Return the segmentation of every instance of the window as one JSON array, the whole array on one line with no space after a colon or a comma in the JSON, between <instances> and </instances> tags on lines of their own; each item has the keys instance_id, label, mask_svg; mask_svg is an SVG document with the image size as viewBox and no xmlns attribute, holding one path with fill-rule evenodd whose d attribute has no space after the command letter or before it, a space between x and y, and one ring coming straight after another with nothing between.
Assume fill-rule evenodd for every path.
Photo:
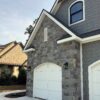
<instances>
[{"instance_id":1,"label":"window","mask_svg":"<svg viewBox=\"0 0 100 100\"><path fill-rule=\"evenodd\" d=\"M84 8L83 10L83 1L79 1L75 2L75 3L71 5L69 11L70 9L70 15L69 13L70 17L69 15L70 19L69 17L70 25L73 24L77 23L78 22L83 20L84 19L83 16L84 18L83 12Z\"/></svg>"},{"instance_id":2,"label":"window","mask_svg":"<svg viewBox=\"0 0 100 100\"><path fill-rule=\"evenodd\" d=\"M48 41L48 28L46 26L44 29L44 42Z\"/></svg>"}]
</instances>

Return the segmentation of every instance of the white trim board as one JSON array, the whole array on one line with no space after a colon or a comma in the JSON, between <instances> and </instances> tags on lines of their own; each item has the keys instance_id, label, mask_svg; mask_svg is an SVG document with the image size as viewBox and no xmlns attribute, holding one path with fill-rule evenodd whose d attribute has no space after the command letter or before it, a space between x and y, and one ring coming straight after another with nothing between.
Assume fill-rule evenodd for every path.
<instances>
[{"instance_id":1,"label":"white trim board","mask_svg":"<svg viewBox=\"0 0 100 100\"><path fill-rule=\"evenodd\" d=\"M83 50L81 42L80 44L80 70L81 74L80 72L81 80L81 96L82 100L84 100L84 96L82 95L84 95L83 86L83 51L82 53Z\"/></svg>"},{"instance_id":2,"label":"white trim board","mask_svg":"<svg viewBox=\"0 0 100 100\"><path fill-rule=\"evenodd\" d=\"M78 41L83 44L96 41L100 40L100 34L98 35L96 35L84 38L76 38L78 37L74 38L67 38L60 40L57 41L58 44L64 43L75 40ZM62 41L63 41L63 42L62 43Z\"/></svg>"},{"instance_id":3,"label":"white trim board","mask_svg":"<svg viewBox=\"0 0 100 100\"><path fill-rule=\"evenodd\" d=\"M35 50L34 48L29 48L31 49L23 50L24 53L36 51Z\"/></svg>"},{"instance_id":4,"label":"white trim board","mask_svg":"<svg viewBox=\"0 0 100 100\"><path fill-rule=\"evenodd\" d=\"M77 36L71 31L62 24L51 15L47 12L48 11L43 10L37 23L28 41L24 49L28 49L26 48L29 47L32 42L33 39L34 41L34 38L37 32L40 27L42 22L45 17L46 16L52 20L54 22L66 32L73 37L80 39L78 36Z\"/></svg>"},{"instance_id":5,"label":"white trim board","mask_svg":"<svg viewBox=\"0 0 100 100\"><path fill-rule=\"evenodd\" d=\"M61 44L67 42L74 41L72 40L80 41L80 38L72 37L68 37L70 38L67 38L60 40L57 41L57 44Z\"/></svg>"},{"instance_id":6,"label":"white trim board","mask_svg":"<svg viewBox=\"0 0 100 100\"><path fill-rule=\"evenodd\" d=\"M99 60L95 61L95 62L88 66L88 73L89 79L88 77L89 87L89 100L93 100L92 93L92 89L90 88L93 88L91 80L92 80L92 76L91 78L92 74L92 70L91 70L94 66L95 68L97 64L100 64L100 60Z\"/></svg>"},{"instance_id":7,"label":"white trim board","mask_svg":"<svg viewBox=\"0 0 100 100\"><path fill-rule=\"evenodd\" d=\"M59 8L63 0L59 2L59 0L56 0L50 12L55 15Z\"/></svg>"},{"instance_id":8,"label":"white trim board","mask_svg":"<svg viewBox=\"0 0 100 100\"><path fill-rule=\"evenodd\" d=\"M100 40L100 34L99 34L97 35L96 35L88 37L82 39L82 42L83 44L96 41Z\"/></svg>"}]
</instances>

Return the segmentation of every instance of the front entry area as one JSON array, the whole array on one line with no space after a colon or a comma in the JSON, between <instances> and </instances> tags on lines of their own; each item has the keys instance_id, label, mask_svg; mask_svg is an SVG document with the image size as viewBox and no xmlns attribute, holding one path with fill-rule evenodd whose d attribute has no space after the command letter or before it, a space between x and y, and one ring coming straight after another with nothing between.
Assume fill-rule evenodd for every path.
<instances>
[{"instance_id":1,"label":"front entry area","mask_svg":"<svg viewBox=\"0 0 100 100\"><path fill-rule=\"evenodd\" d=\"M59 66L55 64L51 63L45 63L40 65L34 69L34 75L33 90L33 97L38 99L45 100L62 100L62 68Z\"/></svg>"},{"instance_id":2,"label":"front entry area","mask_svg":"<svg viewBox=\"0 0 100 100\"><path fill-rule=\"evenodd\" d=\"M89 68L89 100L100 100L100 61L95 62L97 63L92 64Z\"/></svg>"}]
</instances>

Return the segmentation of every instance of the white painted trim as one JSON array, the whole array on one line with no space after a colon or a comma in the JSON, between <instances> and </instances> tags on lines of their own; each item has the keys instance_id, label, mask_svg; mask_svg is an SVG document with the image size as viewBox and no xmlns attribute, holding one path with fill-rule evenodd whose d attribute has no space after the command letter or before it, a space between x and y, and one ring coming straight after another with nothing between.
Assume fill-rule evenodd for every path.
<instances>
[{"instance_id":1,"label":"white painted trim","mask_svg":"<svg viewBox=\"0 0 100 100\"><path fill-rule=\"evenodd\" d=\"M45 11L44 14L46 15L59 26L64 30L70 35L74 37L78 37L71 31L58 21L48 13Z\"/></svg>"},{"instance_id":2,"label":"white painted trim","mask_svg":"<svg viewBox=\"0 0 100 100\"><path fill-rule=\"evenodd\" d=\"M25 47L26 50L29 44L30 45L32 41L32 38L33 40L35 36L37 31L39 30L37 30L40 25L41 22L45 16L44 16L43 12L42 12L40 17L32 33Z\"/></svg>"},{"instance_id":3,"label":"white painted trim","mask_svg":"<svg viewBox=\"0 0 100 100\"><path fill-rule=\"evenodd\" d=\"M59 8L62 2L59 2L59 0L56 0L56 1L52 8L50 12L55 15Z\"/></svg>"},{"instance_id":4,"label":"white painted trim","mask_svg":"<svg viewBox=\"0 0 100 100\"><path fill-rule=\"evenodd\" d=\"M100 34L98 35L92 36L85 38L82 39L82 42L83 44L96 41L100 40Z\"/></svg>"},{"instance_id":5,"label":"white painted trim","mask_svg":"<svg viewBox=\"0 0 100 100\"><path fill-rule=\"evenodd\" d=\"M96 61L89 66L89 70L91 70L91 68L96 66L96 65L100 63L100 60L98 60Z\"/></svg>"},{"instance_id":6,"label":"white painted trim","mask_svg":"<svg viewBox=\"0 0 100 100\"><path fill-rule=\"evenodd\" d=\"M35 51L35 49L33 48L28 49L23 51L25 53Z\"/></svg>"},{"instance_id":7,"label":"white painted trim","mask_svg":"<svg viewBox=\"0 0 100 100\"><path fill-rule=\"evenodd\" d=\"M73 37L75 38L71 37L73 38L69 37L71 38L67 38L60 40L58 40L57 43L59 44L67 42L74 40L78 41L83 44L85 44L91 42L97 41L100 40L100 33L99 35L91 36L86 38L82 38L76 37L77 38Z\"/></svg>"},{"instance_id":8,"label":"white painted trim","mask_svg":"<svg viewBox=\"0 0 100 100\"><path fill-rule=\"evenodd\" d=\"M61 70L59 71L61 75L60 76L61 76L60 82L61 81L61 85L60 85L61 91L60 92L61 92L61 99L60 100L62 100L62 93L63 91L62 91L62 69L61 66L58 65L50 62L43 63L39 65L37 67L35 67L35 69L33 70L33 80L37 78L35 78L35 75L36 74L35 71L39 70L42 67L47 65L47 67L50 67L50 66L56 66L52 68L55 68L56 67L59 68ZM35 81L33 81L33 98L34 98L34 92L35 92L34 90L35 90L34 87L35 87L35 83L34 83ZM46 80L48 81L47 79L49 78L46 78ZM48 98L46 99L47 100ZM48 66L48 65L50 65ZM56 71L56 70L55 70ZM61 71L61 72L60 71ZM50 81L50 80L49 80Z\"/></svg>"},{"instance_id":9,"label":"white painted trim","mask_svg":"<svg viewBox=\"0 0 100 100\"><path fill-rule=\"evenodd\" d=\"M51 13L54 13L56 9L58 2L58 0L56 0L51 10Z\"/></svg>"},{"instance_id":10,"label":"white painted trim","mask_svg":"<svg viewBox=\"0 0 100 100\"><path fill-rule=\"evenodd\" d=\"M82 22L85 21L85 1L83 0L77 0L75 1L69 6L68 11L68 25L71 26ZM70 8L76 3L80 1L84 2L83 3L83 19L74 23L71 24L70 21Z\"/></svg>"},{"instance_id":11,"label":"white painted trim","mask_svg":"<svg viewBox=\"0 0 100 100\"><path fill-rule=\"evenodd\" d=\"M75 37L70 37L65 39L59 40L58 39L57 44L59 44L72 41L73 40L75 40Z\"/></svg>"},{"instance_id":12,"label":"white painted trim","mask_svg":"<svg viewBox=\"0 0 100 100\"><path fill-rule=\"evenodd\" d=\"M25 47L26 50L27 48L32 42L32 41L34 38L42 22L45 17L46 16L47 16L53 21L60 27L70 35L74 37L79 38L78 36L77 36L71 31L62 24L52 16L46 11L44 9L43 12L42 12L40 17L33 31L31 36L30 37L30 38L27 43Z\"/></svg>"},{"instance_id":13,"label":"white painted trim","mask_svg":"<svg viewBox=\"0 0 100 100\"><path fill-rule=\"evenodd\" d=\"M83 54L82 50L83 52L82 48L82 44L80 42L80 66L81 70L80 68L81 72L80 70L81 74L81 96L82 100L84 100L83 93L84 95L83 86Z\"/></svg>"},{"instance_id":14,"label":"white painted trim","mask_svg":"<svg viewBox=\"0 0 100 100\"><path fill-rule=\"evenodd\" d=\"M68 42L75 40L80 42L81 40L81 38L77 37L71 37L67 38L60 40L57 41L57 44L60 44Z\"/></svg>"},{"instance_id":15,"label":"white painted trim","mask_svg":"<svg viewBox=\"0 0 100 100\"><path fill-rule=\"evenodd\" d=\"M92 67L88 67L88 78L89 90L89 100L92 100L91 93L92 95L91 91L92 85L90 81L91 79L91 70L90 72L91 68Z\"/></svg>"},{"instance_id":16,"label":"white painted trim","mask_svg":"<svg viewBox=\"0 0 100 100\"><path fill-rule=\"evenodd\" d=\"M88 76L89 76L88 80L89 84L89 100L93 100L92 93L91 87L92 88L93 87L91 81L92 77L90 76L92 76L92 72L91 71L92 67L94 67L98 64L100 63L100 60L99 60L95 62L88 67Z\"/></svg>"}]
</instances>

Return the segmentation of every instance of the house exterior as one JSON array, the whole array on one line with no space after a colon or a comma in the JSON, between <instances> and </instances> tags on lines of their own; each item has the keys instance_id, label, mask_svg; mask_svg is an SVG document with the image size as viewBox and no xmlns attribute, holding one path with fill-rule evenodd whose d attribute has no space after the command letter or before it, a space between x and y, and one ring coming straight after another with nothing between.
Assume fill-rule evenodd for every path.
<instances>
[{"instance_id":1,"label":"house exterior","mask_svg":"<svg viewBox=\"0 0 100 100\"><path fill-rule=\"evenodd\" d=\"M99 79L100 71L100 23L99 19L100 15L100 1L98 0L56 0L50 12L48 12L45 10L42 11L38 20L31 35L28 40L28 41L25 46L24 51L27 52L28 58L28 66L30 66L28 71L27 72L27 95L42 100L100 100L100 77Z\"/></svg>"},{"instance_id":2,"label":"house exterior","mask_svg":"<svg viewBox=\"0 0 100 100\"><path fill-rule=\"evenodd\" d=\"M5 45L1 45L0 48L0 78L2 73L2 72L6 72L7 73L12 75L10 76L15 76L17 78L18 77L20 68L25 67L26 69L27 65L27 56L24 52L23 54L23 45L20 43L18 43L14 41L14 42L9 43Z\"/></svg>"}]
</instances>

